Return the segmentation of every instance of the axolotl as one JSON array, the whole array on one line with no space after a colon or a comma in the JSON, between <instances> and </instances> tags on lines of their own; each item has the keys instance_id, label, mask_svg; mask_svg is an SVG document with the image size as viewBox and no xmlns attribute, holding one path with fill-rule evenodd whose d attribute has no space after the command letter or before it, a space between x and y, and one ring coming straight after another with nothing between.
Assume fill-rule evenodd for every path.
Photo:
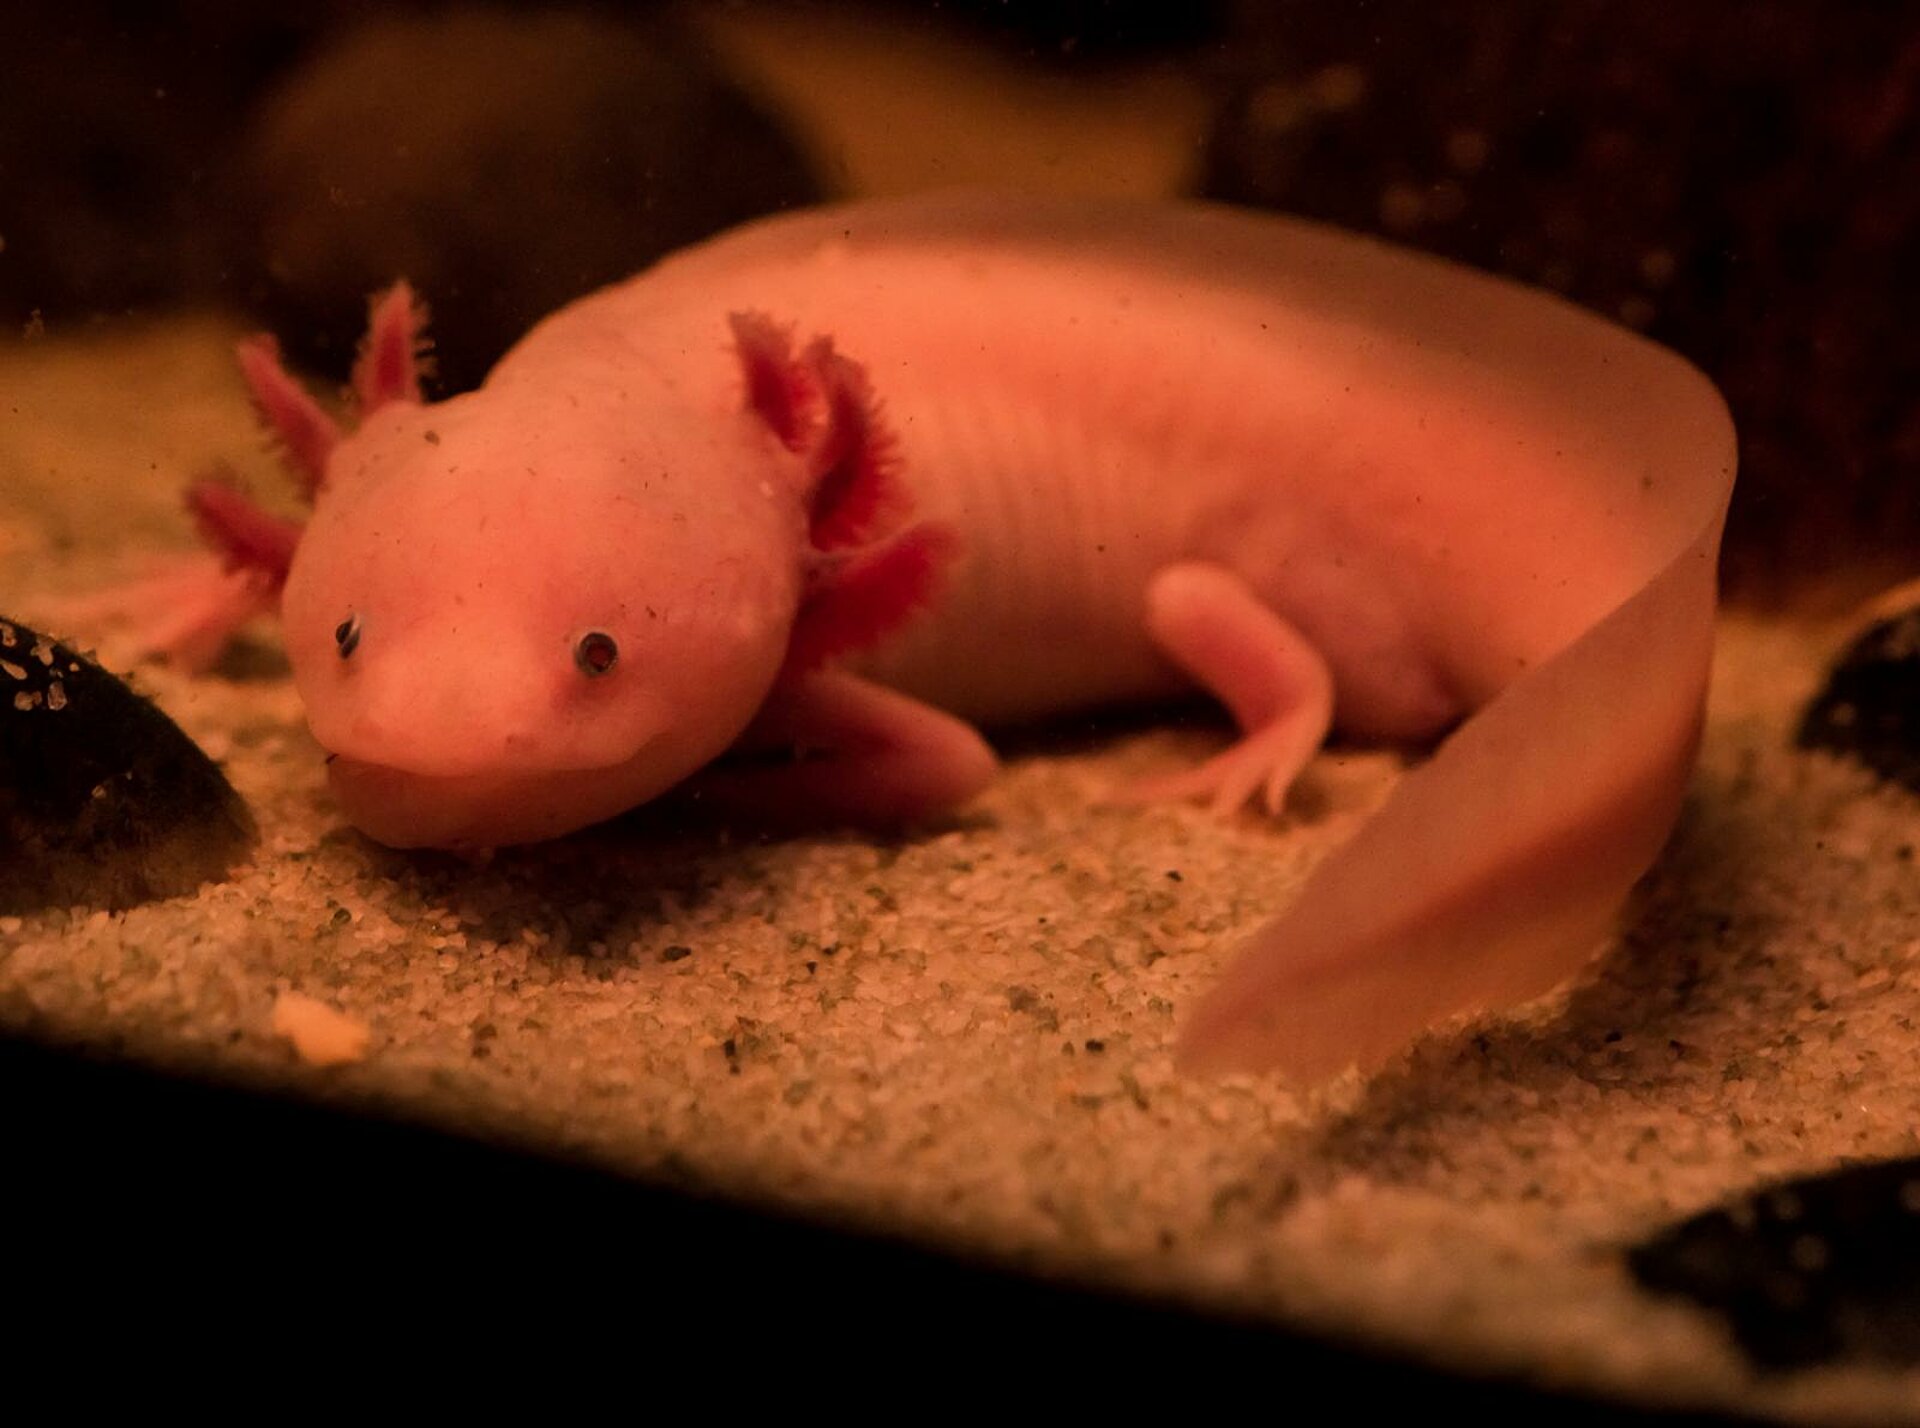
<instances>
[{"instance_id":1,"label":"axolotl","mask_svg":"<svg viewBox=\"0 0 1920 1428\"><path fill-rule=\"evenodd\" d=\"M257 339L241 355L257 405L316 500L304 532L216 482L195 487L191 504L228 570L203 603L175 611L174 644L206 650L237 619L278 600L293 674L345 817L390 846L474 848L554 838L694 780L729 807L875 824L918 819L969 800L996 769L978 728L1200 688L1227 705L1242 736L1216 758L1145 788L1146 795L1275 808L1332 727L1358 739L1440 744L1186 1017L1181 1052L1196 1069L1275 1068L1305 1077L1380 1060L1437 1018L1542 994L1585 962L1675 822L1700 728L1711 648L1715 558L1735 461L1731 425L1712 384L1670 352L1549 296L1373 241L1282 218L1201 206L962 196L861 203L765 219L675 256L540 322L473 393L425 404L419 384L422 308L402 285L378 300L353 380L358 426L344 431Z\"/></svg>"}]
</instances>

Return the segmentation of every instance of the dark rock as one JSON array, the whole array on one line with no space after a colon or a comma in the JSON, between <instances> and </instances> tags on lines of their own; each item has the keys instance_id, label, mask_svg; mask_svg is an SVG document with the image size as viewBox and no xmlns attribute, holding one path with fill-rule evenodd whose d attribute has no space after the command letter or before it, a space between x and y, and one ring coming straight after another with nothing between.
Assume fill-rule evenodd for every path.
<instances>
[{"instance_id":1,"label":"dark rock","mask_svg":"<svg viewBox=\"0 0 1920 1428\"><path fill-rule=\"evenodd\" d=\"M1722 1315L1747 1353L1762 1367L1791 1368L1844 1359L1904 1364L1920 1363L1920 1158L1863 1165L1770 1186L1662 1231L1628 1253L1630 1270L1649 1289L1687 1297Z\"/></svg>"},{"instance_id":2,"label":"dark rock","mask_svg":"<svg viewBox=\"0 0 1920 1428\"><path fill-rule=\"evenodd\" d=\"M364 324L367 296L404 275L432 306L441 389L470 388L529 325L571 299L636 271L665 253L746 219L823 196L807 162L777 124L686 41L662 26L583 11L513 13L484 9L378 19L338 34L284 80L264 105L240 159L237 203L258 224L247 304L299 360L337 377L345 374Z\"/></svg>"},{"instance_id":3,"label":"dark rock","mask_svg":"<svg viewBox=\"0 0 1920 1428\"><path fill-rule=\"evenodd\" d=\"M1920 452L1920 288L1910 277L1920 266L1920 11L1900 6L1816 6L1800 0L1580 0L1548 6L1525 0L1324 5L1312 0L1247 1L1239 41L1219 64L1226 98L1209 142L1202 188L1211 197L1283 209L1373 232L1552 289L1676 348L1706 369L1724 389L1741 430L1743 472L1730 519L1726 569L1732 594L1763 603L1817 594L1841 599L1920 567L1920 504L1911 497Z\"/></svg>"},{"instance_id":4,"label":"dark rock","mask_svg":"<svg viewBox=\"0 0 1920 1428\"><path fill-rule=\"evenodd\" d=\"M0 620L0 914L75 903L117 909L154 898L188 893L207 880L219 878L250 849L256 835L251 815L215 764L158 709L84 656L19 624Z\"/></svg>"},{"instance_id":5,"label":"dark rock","mask_svg":"<svg viewBox=\"0 0 1920 1428\"><path fill-rule=\"evenodd\" d=\"M1920 606L1874 622L1841 656L1827 682L1805 712L1795 740L1802 747L1823 749L1855 758L1883 776L1920 793Z\"/></svg>"}]
</instances>

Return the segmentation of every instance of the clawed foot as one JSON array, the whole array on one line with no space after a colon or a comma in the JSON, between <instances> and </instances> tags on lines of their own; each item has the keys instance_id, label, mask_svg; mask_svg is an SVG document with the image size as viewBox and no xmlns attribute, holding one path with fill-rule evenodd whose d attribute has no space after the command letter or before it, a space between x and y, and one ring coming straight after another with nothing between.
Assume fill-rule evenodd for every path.
<instances>
[{"instance_id":1,"label":"clawed foot","mask_svg":"<svg viewBox=\"0 0 1920 1428\"><path fill-rule=\"evenodd\" d=\"M1289 791L1319 746L1321 736L1315 728L1296 721L1267 728L1241 740L1192 769L1136 780L1109 796L1115 804L1132 805L1160 802L1194 802L1206 804L1213 815L1224 817L1237 813L1256 797L1268 816L1278 817L1284 809Z\"/></svg>"}]
</instances>

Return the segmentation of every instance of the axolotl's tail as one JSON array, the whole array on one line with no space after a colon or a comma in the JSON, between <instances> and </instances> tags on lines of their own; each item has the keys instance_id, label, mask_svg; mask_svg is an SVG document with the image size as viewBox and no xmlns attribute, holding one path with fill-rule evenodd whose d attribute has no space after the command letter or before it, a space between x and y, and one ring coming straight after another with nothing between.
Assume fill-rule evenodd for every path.
<instances>
[{"instance_id":1,"label":"axolotl's tail","mask_svg":"<svg viewBox=\"0 0 1920 1428\"><path fill-rule=\"evenodd\" d=\"M1652 865L1677 816L1698 741L1710 662L1720 517L1716 515L1659 576L1573 644L1508 687L1401 783L1383 810L1321 865L1291 909L1259 932L1186 1022L1180 1049L1182 1064L1195 1071L1277 1069L1302 1080L1319 1079L1353 1063L1375 1065L1428 1025L1458 1012L1514 1005L1551 990L1593 956L1633 883Z\"/></svg>"},{"instance_id":2,"label":"axolotl's tail","mask_svg":"<svg viewBox=\"0 0 1920 1428\"><path fill-rule=\"evenodd\" d=\"M1734 430L1719 394L1703 375L1664 349L1536 295L1502 297L1516 321L1552 330L1550 372L1509 365L1513 392L1491 398L1530 408L1551 388L1570 395L1555 416L1588 426L1568 440L1609 454L1591 469L1598 493L1591 525L1626 533L1620 603L1507 683L1402 783L1372 820L1321 864L1291 908L1259 932L1186 1020L1180 1045L1182 1065L1194 1071L1275 1070L1311 1082L1351 1064L1376 1065L1425 1028L1458 1013L1514 1006L1547 992L1579 970L1602 945L1635 881L1654 863L1680 812L1701 732L1712 660L1717 557L1736 461ZM1488 624L1523 623L1528 579L1491 604Z\"/></svg>"}]
</instances>

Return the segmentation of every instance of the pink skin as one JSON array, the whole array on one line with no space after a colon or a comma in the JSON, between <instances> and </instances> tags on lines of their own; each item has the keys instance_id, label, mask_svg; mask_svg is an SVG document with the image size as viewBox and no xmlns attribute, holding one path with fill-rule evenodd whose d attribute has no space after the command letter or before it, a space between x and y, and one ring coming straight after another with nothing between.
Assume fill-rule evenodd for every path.
<instances>
[{"instance_id":1,"label":"pink skin","mask_svg":"<svg viewBox=\"0 0 1920 1428\"><path fill-rule=\"evenodd\" d=\"M1550 299L1452 267L1282 219L1191 208L938 197L823 211L749 225L558 313L530 333L476 395L422 408L412 370L419 312L403 289L381 301L356 384L364 423L342 437L258 347L247 375L291 459L319 487L315 519L293 555L283 605L290 658L344 810L365 831L392 844L477 846L553 836L654 796L732 748L806 750L802 760L723 764L699 774L707 796L760 816L884 822L921 817L970 798L994 771L973 722L1027 719L1200 685L1228 705L1245 736L1220 756L1135 794L1276 809L1331 725L1362 737L1426 741L1464 722L1189 1014L1180 1051L1193 1069L1277 1068L1305 1078L1382 1059L1435 1019L1536 995L1581 966L1670 829L1692 760L1711 649L1713 564L1733 469L1731 429L1712 386L1670 354ZM212 533L232 564L274 543L226 505ZM575 665L582 631L612 634L619 660L604 676ZM794 350L762 312L833 340ZM335 631L359 617L345 657Z\"/></svg>"},{"instance_id":2,"label":"pink skin","mask_svg":"<svg viewBox=\"0 0 1920 1428\"><path fill-rule=\"evenodd\" d=\"M650 799L725 751L765 699L782 664L801 591L801 496L793 472L781 471L780 495L723 505L715 489L688 477L667 424L592 419L621 409L617 400L580 418L528 460L511 411L471 395L432 407L395 403L336 449L326 490L289 571L282 607L289 656L315 738L334 756L329 776L348 818L374 838L398 846L487 846L552 837ZM728 438L740 465L771 469L763 435L739 417L693 433L700 461ZM618 654L604 674L582 670L575 649L593 631L611 637ZM358 635L346 655L335 633L352 620ZM530 552L565 553L564 561L535 563ZM631 578L643 557L646 581ZM697 542L681 532L708 527Z\"/></svg>"}]
</instances>

